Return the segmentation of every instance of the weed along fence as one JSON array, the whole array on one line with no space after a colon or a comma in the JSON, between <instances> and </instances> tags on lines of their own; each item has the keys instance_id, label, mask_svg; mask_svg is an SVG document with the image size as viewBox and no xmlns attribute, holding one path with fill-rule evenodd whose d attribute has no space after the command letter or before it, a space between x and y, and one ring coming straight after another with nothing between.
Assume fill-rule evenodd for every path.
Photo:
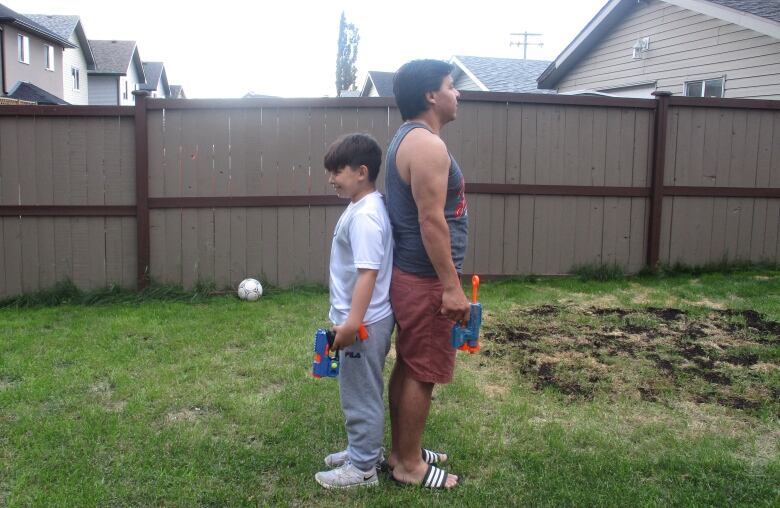
<instances>
[{"instance_id":1,"label":"weed along fence","mask_svg":"<svg viewBox=\"0 0 780 508\"><path fill-rule=\"evenodd\" d=\"M231 286L250 274L279 285L326 281L331 233L345 204L330 191L321 161L328 145L341 134L356 131L371 132L385 148L401 120L391 98L193 100L147 99L139 94L135 107L59 106L0 106L0 297L39 290L67 277L85 289L116 283L128 287L144 286L149 279L191 287L198 281ZM445 127L443 136L466 174L471 237L465 270L486 275L557 274L585 264L616 264L629 273L657 263L702 264L727 260L780 262L780 104L774 101L682 98L659 95L656 100L491 93L463 93L457 121Z\"/></svg>"}]
</instances>

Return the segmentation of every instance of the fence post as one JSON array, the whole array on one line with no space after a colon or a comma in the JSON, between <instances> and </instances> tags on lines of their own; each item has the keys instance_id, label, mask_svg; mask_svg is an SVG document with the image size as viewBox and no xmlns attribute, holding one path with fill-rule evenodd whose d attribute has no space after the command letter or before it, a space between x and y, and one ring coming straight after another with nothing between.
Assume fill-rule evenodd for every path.
<instances>
[{"instance_id":1,"label":"fence post","mask_svg":"<svg viewBox=\"0 0 780 508\"><path fill-rule=\"evenodd\" d=\"M653 153L650 205L647 250L647 265L652 271L658 268L660 247L662 208L664 195L663 194L667 129L668 120L669 98L672 94L668 91L656 91L652 93L657 99L657 103L654 120Z\"/></svg>"},{"instance_id":2,"label":"fence post","mask_svg":"<svg viewBox=\"0 0 780 508\"><path fill-rule=\"evenodd\" d=\"M150 256L150 223L148 201L149 184L148 179L148 140L147 107L146 99L149 94L147 90L136 90L132 92L135 99L135 114L134 121L135 125L136 191L137 246L137 286L139 290L146 288L149 282Z\"/></svg>"}]
</instances>

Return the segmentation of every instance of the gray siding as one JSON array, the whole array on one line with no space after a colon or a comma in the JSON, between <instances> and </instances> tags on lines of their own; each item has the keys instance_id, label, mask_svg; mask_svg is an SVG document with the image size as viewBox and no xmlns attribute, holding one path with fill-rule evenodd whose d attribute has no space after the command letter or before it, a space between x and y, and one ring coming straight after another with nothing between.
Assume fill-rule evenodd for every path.
<instances>
[{"instance_id":1,"label":"gray siding","mask_svg":"<svg viewBox=\"0 0 780 508\"><path fill-rule=\"evenodd\" d=\"M118 95L118 87L117 83L119 78L118 76L96 76L90 75L88 79L89 85L89 105L118 105L119 101Z\"/></svg>"},{"instance_id":2,"label":"gray siding","mask_svg":"<svg viewBox=\"0 0 780 508\"><path fill-rule=\"evenodd\" d=\"M780 99L780 40L759 33L734 24L671 5L659 0L653 0L639 5L602 40L571 70L559 84L559 92L589 89L598 90L626 86L641 82L656 81L657 89L670 91L677 95L682 95L686 81L725 77L725 97L738 98L767 98ZM650 36L650 50L640 59L632 59L632 47L637 39Z\"/></svg>"}]
</instances>

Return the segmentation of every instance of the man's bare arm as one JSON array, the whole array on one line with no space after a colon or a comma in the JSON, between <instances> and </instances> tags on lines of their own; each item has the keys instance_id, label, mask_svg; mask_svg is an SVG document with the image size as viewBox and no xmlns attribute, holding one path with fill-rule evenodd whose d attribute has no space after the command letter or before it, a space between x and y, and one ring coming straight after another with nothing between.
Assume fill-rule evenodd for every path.
<instances>
[{"instance_id":1,"label":"man's bare arm","mask_svg":"<svg viewBox=\"0 0 780 508\"><path fill-rule=\"evenodd\" d=\"M414 155L409 160L411 190L418 210L418 216L423 244L444 289L442 300L442 313L451 319L458 321L468 320L469 304L461 287L459 278L452 259L449 229L444 213L450 162L449 155L443 142L436 136L426 133L424 136L416 137L412 146L408 147Z\"/></svg>"}]
</instances>

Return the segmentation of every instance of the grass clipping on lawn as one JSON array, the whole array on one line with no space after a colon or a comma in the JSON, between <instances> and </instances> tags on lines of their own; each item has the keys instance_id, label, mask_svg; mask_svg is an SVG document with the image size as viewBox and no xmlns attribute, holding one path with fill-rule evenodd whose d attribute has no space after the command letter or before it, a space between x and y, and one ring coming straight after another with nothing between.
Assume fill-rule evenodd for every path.
<instances>
[{"instance_id":1,"label":"grass clipping on lawn","mask_svg":"<svg viewBox=\"0 0 780 508\"><path fill-rule=\"evenodd\" d=\"M780 415L780 323L766 320L753 310L740 311L713 309L693 315L676 308L650 308L634 309L542 305L529 307L515 306L502 316L490 316L485 320L483 354L488 357L509 357L520 373L539 390L552 388L576 400L591 400L597 397L619 398L626 397L655 402L677 399L700 403L711 403L752 412L767 411L772 415Z\"/></svg>"}]
</instances>

